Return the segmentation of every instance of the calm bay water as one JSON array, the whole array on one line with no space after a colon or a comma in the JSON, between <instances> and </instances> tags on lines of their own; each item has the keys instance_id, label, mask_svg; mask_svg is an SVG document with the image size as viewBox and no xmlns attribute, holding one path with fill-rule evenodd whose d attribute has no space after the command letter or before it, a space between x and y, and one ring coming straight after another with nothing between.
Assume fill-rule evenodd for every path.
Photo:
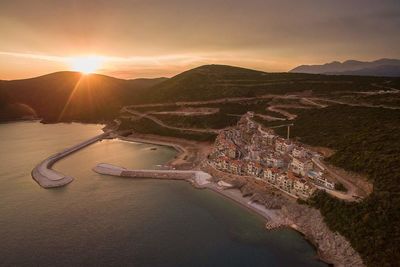
<instances>
[{"instance_id":1,"label":"calm bay water","mask_svg":"<svg viewBox=\"0 0 400 267\"><path fill-rule=\"evenodd\" d=\"M162 147L152 150L153 145L139 144L113 140L108 140L97 143L57 163L55 169L76 178L72 183L63 188L48 190L40 188L30 176L30 171L37 163L51 154L101 132L101 125L66 124L44 125L35 122L0 124L0 266L326 266L317 260L314 249L299 234L292 230L266 231L261 218L215 193L205 190L196 190L186 182L120 178L96 174L90 169L99 163L105 162L131 168L150 168L168 161L177 153L173 149Z\"/></svg>"}]
</instances>

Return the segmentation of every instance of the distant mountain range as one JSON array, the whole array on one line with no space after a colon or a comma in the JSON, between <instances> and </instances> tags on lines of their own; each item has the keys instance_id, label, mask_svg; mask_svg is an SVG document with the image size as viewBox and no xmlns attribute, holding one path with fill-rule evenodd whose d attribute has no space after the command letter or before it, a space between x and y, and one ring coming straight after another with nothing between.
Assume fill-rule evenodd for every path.
<instances>
[{"instance_id":1,"label":"distant mountain range","mask_svg":"<svg viewBox=\"0 0 400 267\"><path fill-rule=\"evenodd\" d=\"M365 62L353 60L347 60L342 63L337 61L332 62L321 65L302 65L290 70L290 72L297 73L321 74L336 75L349 75L372 76L396 77L400 77L400 60L396 59L380 59L375 61L369 62Z\"/></svg>"}]
</instances>

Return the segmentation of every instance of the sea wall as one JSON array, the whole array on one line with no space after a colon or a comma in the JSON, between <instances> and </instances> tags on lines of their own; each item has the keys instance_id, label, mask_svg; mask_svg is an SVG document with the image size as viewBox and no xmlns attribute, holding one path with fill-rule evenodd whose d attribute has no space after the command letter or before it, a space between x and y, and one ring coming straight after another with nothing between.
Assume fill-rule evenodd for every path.
<instances>
[{"instance_id":1,"label":"sea wall","mask_svg":"<svg viewBox=\"0 0 400 267\"><path fill-rule=\"evenodd\" d=\"M183 180L194 179L195 177L195 173L193 172L179 171L167 171L163 170L159 171L155 170L148 171L150 170L126 170L121 173L121 176L128 177L139 178L143 178L164 179L170 179Z\"/></svg>"},{"instance_id":2,"label":"sea wall","mask_svg":"<svg viewBox=\"0 0 400 267\"><path fill-rule=\"evenodd\" d=\"M195 182L199 186L201 186L210 183L208 181L211 177L209 174L202 171L182 170L150 170L138 169L136 170L132 169L128 169L121 167L105 163L100 163L93 168L93 172L94 171L100 174L110 175L123 177L140 178L164 179L173 180L187 180Z\"/></svg>"},{"instance_id":3,"label":"sea wall","mask_svg":"<svg viewBox=\"0 0 400 267\"><path fill-rule=\"evenodd\" d=\"M53 155L44 160L34 167L31 173L32 178L43 188L52 188L64 186L72 182L74 178L70 176L65 175L52 169L54 163L63 158L81 149L105 138L109 135L109 131L101 134L89 139L82 142Z\"/></svg>"}]
</instances>

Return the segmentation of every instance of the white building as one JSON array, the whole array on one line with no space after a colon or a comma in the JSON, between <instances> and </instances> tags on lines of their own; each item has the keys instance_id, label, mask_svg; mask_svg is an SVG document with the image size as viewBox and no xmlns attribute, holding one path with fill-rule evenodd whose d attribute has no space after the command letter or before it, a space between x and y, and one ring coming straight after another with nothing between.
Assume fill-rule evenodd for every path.
<instances>
[{"instance_id":1,"label":"white building","mask_svg":"<svg viewBox=\"0 0 400 267\"><path fill-rule=\"evenodd\" d=\"M290 153L294 146L292 142L290 140L286 140L282 138L277 138L275 141L275 150L281 154Z\"/></svg>"},{"instance_id":2,"label":"white building","mask_svg":"<svg viewBox=\"0 0 400 267\"><path fill-rule=\"evenodd\" d=\"M304 158L307 154L306 149L305 151L304 147L299 146L295 146L292 151L292 156L298 158Z\"/></svg>"},{"instance_id":3,"label":"white building","mask_svg":"<svg viewBox=\"0 0 400 267\"><path fill-rule=\"evenodd\" d=\"M268 131L261 130L259 129L260 133L261 131L263 143L267 145L272 146L275 144L275 141L277 137L272 130Z\"/></svg>"},{"instance_id":4,"label":"white building","mask_svg":"<svg viewBox=\"0 0 400 267\"><path fill-rule=\"evenodd\" d=\"M310 196L315 189L305 180L303 179L296 179L294 183L294 189L296 193L298 196L306 198Z\"/></svg>"},{"instance_id":5,"label":"white building","mask_svg":"<svg viewBox=\"0 0 400 267\"><path fill-rule=\"evenodd\" d=\"M277 176L279 175L280 171L279 169L275 168L266 168L265 170L264 168L263 176L265 180L272 184L275 184L276 182Z\"/></svg>"},{"instance_id":6,"label":"white building","mask_svg":"<svg viewBox=\"0 0 400 267\"><path fill-rule=\"evenodd\" d=\"M283 153L290 153L292 150L294 146L292 142L289 140L285 140L285 141L282 146L283 150Z\"/></svg>"},{"instance_id":7,"label":"white building","mask_svg":"<svg viewBox=\"0 0 400 267\"><path fill-rule=\"evenodd\" d=\"M278 168L282 168L284 165L284 160L282 158L273 156L271 156L266 159L267 166L272 167Z\"/></svg>"},{"instance_id":8,"label":"white building","mask_svg":"<svg viewBox=\"0 0 400 267\"><path fill-rule=\"evenodd\" d=\"M308 176L310 180L317 184L332 190L335 188L335 183L329 180L327 176L327 175L323 174L325 173L313 171L312 170L308 172Z\"/></svg>"},{"instance_id":9,"label":"white building","mask_svg":"<svg viewBox=\"0 0 400 267\"><path fill-rule=\"evenodd\" d=\"M258 163L253 161L249 161L246 166L246 169L247 175L254 176L260 176L262 169L261 165Z\"/></svg>"},{"instance_id":10,"label":"white building","mask_svg":"<svg viewBox=\"0 0 400 267\"><path fill-rule=\"evenodd\" d=\"M303 158L293 158L293 159L290 165L290 169L295 173L299 175L306 176L313 167L313 164L311 160Z\"/></svg>"}]
</instances>

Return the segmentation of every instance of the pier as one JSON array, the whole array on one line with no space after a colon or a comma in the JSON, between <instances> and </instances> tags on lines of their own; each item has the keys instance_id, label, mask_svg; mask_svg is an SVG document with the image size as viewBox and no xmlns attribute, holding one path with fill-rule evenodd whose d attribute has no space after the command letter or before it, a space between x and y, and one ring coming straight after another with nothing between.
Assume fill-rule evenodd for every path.
<instances>
[{"instance_id":1,"label":"pier","mask_svg":"<svg viewBox=\"0 0 400 267\"><path fill-rule=\"evenodd\" d=\"M211 181L212 176L208 172L193 170L152 170L128 169L110 164L106 163L101 163L92 168L96 173L113 176L133 178L145 178L171 180L182 180L191 182L195 188L208 189L221 195L233 201L266 219L266 228L270 230L290 225L281 215L278 210L272 210L267 208L263 205L256 202L251 201L249 197L243 197L241 192L236 188L232 188L231 184L224 182L215 183Z\"/></svg>"},{"instance_id":2,"label":"pier","mask_svg":"<svg viewBox=\"0 0 400 267\"><path fill-rule=\"evenodd\" d=\"M31 173L32 177L41 187L46 188L52 188L64 186L72 182L74 178L70 176L65 175L59 172L52 169L54 163L63 158L81 149L105 138L110 134L110 132L106 132L66 149L49 157L41 162L33 169Z\"/></svg>"},{"instance_id":3,"label":"pier","mask_svg":"<svg viewBox=\"0 0 400 267\"><path fill-rule=\"evenodd\" d=\"M92 169L99 174L101 174L124 177L141 178L165 179L172 180L185 180L194 182L197 186L202 187L209 183L209 179L212 177L207 173L202 171L186 170L157 170L139 169L135 170L131 169L128 169L105 163L100 163Z\"/></svg>"}]
</instances>

